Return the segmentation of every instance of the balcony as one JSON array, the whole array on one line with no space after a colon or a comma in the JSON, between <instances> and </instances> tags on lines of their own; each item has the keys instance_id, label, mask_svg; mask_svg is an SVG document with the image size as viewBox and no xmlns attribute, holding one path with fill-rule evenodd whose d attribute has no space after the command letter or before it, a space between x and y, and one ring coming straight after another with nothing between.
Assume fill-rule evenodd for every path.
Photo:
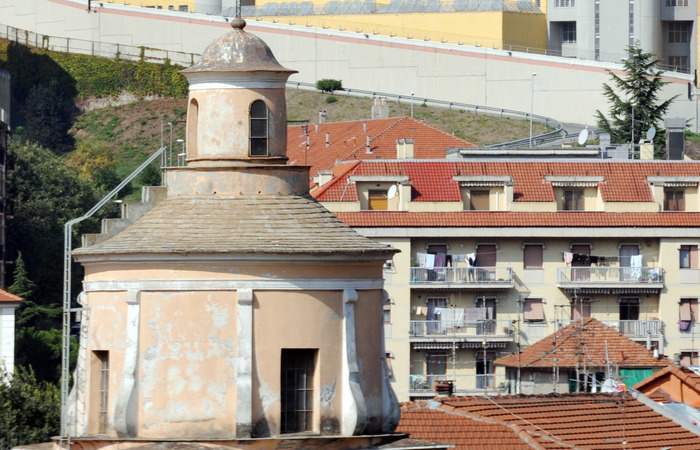
<instances>
[{"instance_id":1,"label":"balcony","mask_svg":"<svg viewBox=\"0 0 700 450\"><path fill-rule=\"evenodd\" d=\"M648 337L654 340L660 340L663 336L663 323L661 320L654 319L650 320L599 320L604 324L613 328L630 339L639 341ZM570 320L557 320L560 329L574 322Z\"/></svg>"},{"instance_id":2,"label":"balcony","mask_svg":"<svg viewBox=\"0 0 700 450\"><path fill-rule=\"evenodd\" d=\"M664 287L664 272L662 267L567 267L558 267L558 286L567 291L575 291L582 293L614 294L619 293L657 293Z\"/></svg>"},{"instance_id":3,"label":"balcony","mask_svg":"<svg viewBox=\"0 0 700 450\"><path fill-rule=\"evenodd\" d=\"M409 393L413 396L418 396L433 397L439 395L477 395L503 393L504 394L508 393L510 387L504 374L447 374L439 375L415 374L410 376L409 381Z\"/></svg>"},{"instance_id":4,"label":"balcony","mask_svg":"<svg viewBox=\"0 0 700 450\"><path fill-rule=\"evenodd\" d=\"M445 342L454 341L483 343L496 342L513 342L513 334L512 321L507 319L481 319L475 320L446 321L442 320L410 320L409 338L411 342Z\"/></svg>"},{"instance_id":5,"label":"balcony","mask_svg":"<svg viewBox=\"0 0 700 450\"><path fill-rule=\"evenodd\" d=\"M452 288L456 287L463 288L496 288L509 289L514 287L512 267L436 267L432 269L421 267L413 267L411 270L411 285L432 288Z\"/></svg>"}]
</instances>

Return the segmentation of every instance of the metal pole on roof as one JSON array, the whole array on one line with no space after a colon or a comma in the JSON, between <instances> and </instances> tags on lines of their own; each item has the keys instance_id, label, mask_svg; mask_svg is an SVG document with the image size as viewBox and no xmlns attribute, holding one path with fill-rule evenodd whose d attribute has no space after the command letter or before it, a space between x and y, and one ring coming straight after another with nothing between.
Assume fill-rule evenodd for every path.
<instances>
[{"instance_id":1,"label":"metal pole on roof","mask_svg":"<svg viewBox=\"0 0 700 450\"><path fill-rule=\"evenodd\" d=\"M529 143L529 147L532 148L533 126L534 99L534 81L536 74L537 76L536 72L533 72L531 76L531 99L530 118Z\"/></svg>"}]
</instances>

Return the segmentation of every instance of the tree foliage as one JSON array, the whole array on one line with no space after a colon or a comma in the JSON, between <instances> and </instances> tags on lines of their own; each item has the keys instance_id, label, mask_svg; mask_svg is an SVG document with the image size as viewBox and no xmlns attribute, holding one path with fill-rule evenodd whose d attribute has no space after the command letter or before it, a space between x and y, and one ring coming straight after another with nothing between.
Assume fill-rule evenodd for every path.
<instances>
[{"instance_id":1,"label":"tree foliage","mask_svg":"<svg viewBox=\"0 0 700 450\"><path fill-rule=\"evenodd\" d=\"M65 164L63 160L48 150L32 143L23 142L13 139L9 146L10 157L14 160L14 170L8 178L8 197L14 201L14 216L8 227L8 241L13 252L21 251L25 258L24 262L28 275L37 286L31 298L39 305L61 304L62 296L64 224L69 220L81 216L97 202L99 197L92 185L80 176L77 170ZM81 233L97 229L97 219L84 222L74 230L76 239Z\"/></svg>"},{"instance_id":2,"label":"tree foliage","mask_svg":"<svg viewBox=\"0 0 700 450\"><path fill-rule=\"evenodd\" d=\"M675 97L661 101L659 97L661 90L668 82L663 81L661 77L663 71L656 69L657 61L652 53L643 52L638 45L628 47L628 58L623 63L626 74L623 78L608 70L615 88L603 83L604 94L610 105L609 113L607 118L600 110L596 110L597 125L601 131L610 133L612 142L617 143L631 142L634 138L635 143L644 137L648 129L653 126L657 131L654 141L655 148L663 150L665 143L665 137L661 125L664 117Z\"/></svg>"},{"instance_id":3,"label":"tree foliage","mask_svg":"<svg viewBox=\"0 0 700 450\"><path fill-rule=\"evenodd\" d=\"M16 260L15 263L13 275L13 284L9 286L8 291L13 294L25 299L29 299L37 285L30 280L26 269L21 251L20 251Z\"/></svg>"},{"instance_id":4,"label":"tree foliage","mask_svg":"<svg viewBox=\"0 0 700 450\"><path fill-rule=\"evenodd\" d=\"M31 369L18 368L12 378L0 370L0 448L10 448L15 446L33 444L50 441L51 437L59 434L60 412L60 391L56 385L48 382L38 381Z\"/></svg>"},{"instance_id":5,"label":"tree foliage","mask_svg":"<svg viewBox=\"0 0 700 450\"><path fill-rule=\"evenodd\" d=\"M337 90L342 90L342 80L330 79L321 79L316 81L316 88L321 91L331 93Z\"/></svg>"},{"instance_id":6,"label":"tree foliage","mask_svg":"<svg viewBox=\"0 0 700 450\"><path fill-rule=\"evenodd\" d=\"M25 106L26 130L24 136L27 140L34 142L59 154L64 153L72 149L75 140L68 132L72 126L74 105L72 98L66 94L59 82L54 79L45 84L37 84L29 92Z\"/></svg>"}]
</instances>

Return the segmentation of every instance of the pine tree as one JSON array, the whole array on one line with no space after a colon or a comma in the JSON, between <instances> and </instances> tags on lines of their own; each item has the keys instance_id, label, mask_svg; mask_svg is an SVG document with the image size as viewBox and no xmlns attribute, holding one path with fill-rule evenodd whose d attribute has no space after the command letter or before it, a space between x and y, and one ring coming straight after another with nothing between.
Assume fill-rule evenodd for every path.
<instances>
[{"instance_id":1,"label":"pine tree","mask_svg":"<svg viewBox=\"0 0 700 450\"><path fill-rule=\"evenodd\" d=\"M658 62L652 53L645 53L638 45L628 46L628 58L622 62L627 76L621 77L609 71L616 90L605 82L603 86L604 95L610 104L609 119L600 110L596 110L597 124L601 132L610 132L612 143L637 142L646 135L646 131L652 127L656 128L657 132L654 141L655 148L661 151L655 155L663 157L665 142L665 137L661 126L663 118L676 96L660 102L659 97L661 90L668 82L663 81L661 76L664 72L655 68Z\"/></svg>"},{"instance_id":2,"label":"pine tree","mask_svg":"<svg viewBox=\"0 0 700 450\"><path fill-rule=\"evenodd\" d=\"M28 300L36 286L29 278L23 259L21 251L19 252L15 264L13 275L14 282L8 289L9 292L22 298Z\"/></svg>"}]
</instances>

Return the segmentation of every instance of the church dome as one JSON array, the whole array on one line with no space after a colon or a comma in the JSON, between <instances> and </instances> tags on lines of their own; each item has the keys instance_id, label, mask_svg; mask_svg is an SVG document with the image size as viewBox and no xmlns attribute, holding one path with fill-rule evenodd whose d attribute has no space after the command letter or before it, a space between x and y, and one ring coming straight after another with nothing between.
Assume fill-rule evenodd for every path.
<instances>
[{"instance_id":1,"label":"church dome","mask_svg":"<svg viewBox=\"0 0 700 450\"><path fill-rule=\"evenodd\" d=\"M246 24L244 19L232 19L231 24L233 30L210 43L203 53L201 58L194 66L180 71L185 75L200 72L272 72L285 73L289 75L298 72L286 68L280 65L265 42L256 36L243 30Z\"/></svg>"}]
</instances>

